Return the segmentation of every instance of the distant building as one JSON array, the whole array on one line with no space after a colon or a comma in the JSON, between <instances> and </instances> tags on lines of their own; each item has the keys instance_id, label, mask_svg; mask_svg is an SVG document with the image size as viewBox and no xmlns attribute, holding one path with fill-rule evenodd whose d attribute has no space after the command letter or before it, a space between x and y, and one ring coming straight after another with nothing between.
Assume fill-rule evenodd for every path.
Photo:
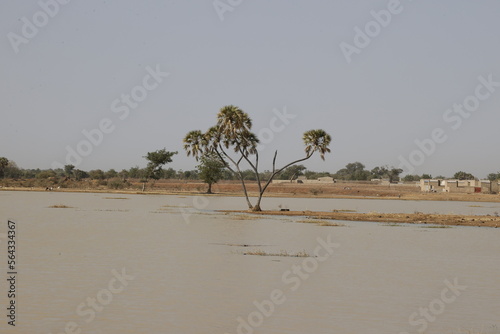
<instances>
[{"instance_id":1,"label":"distant building","mask_svg":"<svg viewBox=\"0 0 500 334\"><path fill-rule=\"evenodd\" d=\"M444 191L444 186L442 182L445 180L429 179L421 179L420 181L420 185L421 191L426 192L440 192Z\"/></svg>"},{"instance_id":2,"label":"distant building","mask_svg":"<svg viewBox=\"0 0 500 334\"><path fill-rule=\"evenodd\" d=\"M498 194L499 190L499 186L498 181L480 180L457 180L425 179L420 179L420 185L421 191L426 192L438 192L461 193L475 193L494 194Z\"/></svg>"}]
</instances>

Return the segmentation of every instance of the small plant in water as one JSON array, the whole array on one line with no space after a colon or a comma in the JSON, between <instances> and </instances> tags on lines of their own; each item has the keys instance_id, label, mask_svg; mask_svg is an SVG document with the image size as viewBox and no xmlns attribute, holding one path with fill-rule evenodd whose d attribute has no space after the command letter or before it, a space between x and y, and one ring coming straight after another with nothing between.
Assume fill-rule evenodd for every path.
<instances>
[{"instance_id":1,"label":"small plant in water","mask_svg":"<svg viewBox=\"0 0 500 334\"><path fill-rule=\"evenodd\" d=\"M398 227L405 226L400 223L396 223L392 222L390 223L383 224L383 226L389 226L393 227L398 226Z\"/></svg>"},{"instance_id":2,"label":"small plant in water","mask_svg":"<svg viewBox=\"0 0 500 334\"><path fill-rule=\"evenodd\" d=\"M282 250L278 253L267 252L260 249L257 249L252 251L244 252L243 255L249 255L264 256L268 256L289 257L312 257L304 250L297 253L290 253L285 250Z\"/></svg>"},{"instance_id":3,"label":"small plant in water","mask_svg":"<svg viewBox=\"0 0 500 334\"><path fill-rule=\"evenodd\" d=\"M73 207L61 204L56 204L58 205L52 205L47 208L71 208Z\"/></svg>"},{"instance_id":4,"label":"small plant in water","mask_svg":"<svg viewBox=\"0 0 500 334\"><path fill-rule=\"evenodd\" d=\"M343 224L337 223L319 219L307 219L305 220L299 220L296 222L301 223L311 223L316 224L320 226L346 226Z\"/></svg>"}]
</instances>

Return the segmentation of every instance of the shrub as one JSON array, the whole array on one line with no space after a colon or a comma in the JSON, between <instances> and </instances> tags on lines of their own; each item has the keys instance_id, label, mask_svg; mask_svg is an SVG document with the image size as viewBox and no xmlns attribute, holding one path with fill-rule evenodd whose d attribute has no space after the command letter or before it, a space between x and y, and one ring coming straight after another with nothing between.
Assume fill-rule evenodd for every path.
<instances>
[{"instance_id":1,"label":"shrub","mask_svg":"<svg viewBox=\"0 0 500 334\"><path fill-rule=\"evenodd\" d=\"M314 194L312 195L317 195L321 193L323 193L323 191L319 189L315 188L311 188L310 191L310 193Z\"/></svg>"},{"instance_id":2,"label":"shrub","mask_svg":"<svg viewBox=\"0 0 500 334\"><path fill-rule=\"evenodd\" d=\"M126 186L126 182L119 178L111 178L107 183L108 188L115 189L122 189Z\"/></svg>"}]
</instances>

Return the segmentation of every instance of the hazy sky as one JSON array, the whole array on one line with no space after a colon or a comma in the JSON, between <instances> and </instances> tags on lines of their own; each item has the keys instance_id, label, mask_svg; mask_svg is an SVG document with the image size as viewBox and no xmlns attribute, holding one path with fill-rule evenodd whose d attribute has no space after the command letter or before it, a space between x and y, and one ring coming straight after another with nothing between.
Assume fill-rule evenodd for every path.
<instances>
[{"instance_id":1,"label":"hazy sky","mask_svg":"<svg viewBox=\"0 0 500 334\"><path fill-rule=\"evenodd\" d=\"M402 165L407 172L450 175L461 169L480 177L500 170L498 147L500 135L500 34L500 1L432 0L334 1L256 0L112 1L43 0L38 1L2 1L0 5L1 61L0 118L0 154L24 168L51 168L56 162L67 165L68 148L80 156L78 168L86 170L145 166L145 152L163 148L180 152L168 167L187 170L196 167L194 159L186 157L181 140L192 129L205 130L214 123L217 112L223 105L238 105L254 119L254 131L266 139L263 157L269 161L274 150L279 149L278 162L283 163L303 156L302 132L320 127L332 135L332 152L323 163L317 155L304 164L311 170L334 172L350 162L360 161L370 169L380 165ZM93 145L83 133L84 129L93 135Z\"/></svg>"}]
</instances>

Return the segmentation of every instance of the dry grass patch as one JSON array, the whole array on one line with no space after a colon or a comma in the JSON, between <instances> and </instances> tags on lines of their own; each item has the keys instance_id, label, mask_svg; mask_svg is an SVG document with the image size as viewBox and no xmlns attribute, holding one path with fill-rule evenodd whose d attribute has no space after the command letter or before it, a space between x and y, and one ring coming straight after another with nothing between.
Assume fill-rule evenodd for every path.
<instances>
[{"instance_id":1,"label":"dry grass patch","mask_svg":"<svg viewBox=\"0 0 500 334\"><path fill-rule=\"evenodd\" d=\"M342 226L346 226L346 225L325 220L317 219L306 219L304 220L299 220L295 222L300 223L312 223L321 226L336 226L340 227Z\"/></svg>"},{"instance_id":2,"label":"dry grass patch","mask_svg":"<svg viewBox=\"0 0 500 334\"><path fill-rule=\"evenodd\" d=\"M193 212L188 212L191 214L203 215L212 216L217 216L217 214L212 212L207 212L194 210Z\"/></svg>"},{"instance_id":3,"label":"dry grass patch","mask_svg":"<svg viewBox=\"0 0 500 334\"><path fill-rule=\"evenodd\" d=\"M304 250L300 252L296 253L290 253L285 250L282 250L278 253L267 252L263 250L259 249L258 249L242 253L245 255L266 256L288 257L313 257Z\"/></svg>"},{"instance_id":4,"label":"dry grass patch","mask_svg":"<svg viewBox=\"0 0 500 334\"><path fill-rule=\"evenodd\" d=\"M267 215L264 213L254 213L248 214L229 212L224 212L224 215L226 219L240 220L257 220L261 219L272 220L277 220L286 222L290 222L292 220L285 218L283 218L278 215ZM209 214L213 215L220 215L220 213L216 212L214 212Z\"/></svg>"},{"instance_id":5,"label":"dry grass patch","mask_svg":"<svg viewBox=\"0 0 500 334\"><path fill-rule=\"evenodd\" d=\"M229 219L240 220L256 220L261 218L257 215L236 214L226 214L226 217L227 215Z\"/></svg>"},{"instance_id":6,"label":"dry grass patch","mask_svg":"<svg viewBox=\"0 0 500 334\"><path fill-rule=\"evenodd\" d=\"M209 243L215 245L219 245L235 247L258 247L271 246L269 245L250 244L242 244L224 243Z\"/></svg>"},{"instance_id":7,"label":"dry grass patch","mask_svg":"<svg viewBox=\"0 0 500 334\"><path fill-rule=\"evenodd\" d=\"M57 205L52 205L47 208L73 208L73 207L62 204L55 204Z\"/></svg>"},{"instance_id":8,"label":"dry grass patch","mask_svg":"<svg viewBox=\"0 0 500 334\"><path fill-rule=\"evenodd\" d=\"M253 220L260 219L256 216L246 215L236 215L232 217L233 219L240 220Z\"/></svg>"}]
</instances>

